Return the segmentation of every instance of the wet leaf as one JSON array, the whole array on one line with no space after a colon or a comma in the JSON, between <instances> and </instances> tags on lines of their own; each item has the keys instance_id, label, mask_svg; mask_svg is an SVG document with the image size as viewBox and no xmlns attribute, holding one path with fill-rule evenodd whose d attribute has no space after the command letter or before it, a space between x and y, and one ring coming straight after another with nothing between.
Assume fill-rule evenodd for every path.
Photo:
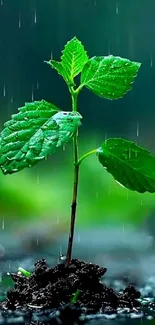
<instances>
[{"instance_id":1,"label":"wet leaf","mask_svg":"<svg viewBox=\"0 0 155 325\"><path fill-rule=\"evenodd\" d=\"M84 66L88 60L89 59L82 43L75 37L69 41L65 46L64 50L62 52L61 60L60 62L53 60L48 61L47 63L53 68L57 70L57 71L64 79L69 85L74 85L74 79L82 70Z\"/></svg>"},{"instance_id":2,"label":"wet leaf","mask_svg":"<svg viewBox=\"0 0 155 325\"><path fill-rule=\"evenodd\" d=\"M38 101L40 102L26 103L24 107L19 108L19 113L12 115L12 119L4 124L5 128L0 135L0 165L4 174L11 174L19 171L26 167L30 167L34 165L39 161L43 159L49 155L54 154L59 147L65 144L70 140L80 124L81 115L77 113L58 111L58 109L55 105L42 101Z\"/></svg>"},{"instance_id":3,"label":"wet leaf","mask_svg":"<svg viewBox=\"0 0 155 325\"><path fill-rule=\"evenodd\" d=\"M131 89L131 85L135 78L141 65L141 64L137 62L133 62L127 59L110 55L105 57L101 56L91 58L86 64L83 69L81 76L81 84L86 87L94 93L99 96L108 99L118 99L124 96Z\"/></svg>"},{"instance_id":4,"label":"wet leaf","mask_svg":"<svg viewBox=\"0 0 155 325\"><path fill-rule=\"evenodd\" d=\"M149 151L141 147L134 143L134 142L119 138L112 138L105 141L101 147L97 151L97 155L100 162L103 166L114 178L117 181L125 187L133 191L136 191L140 193L148 192L153 193L155 192L155 157L151 155Z\"/></svg>"}]
</instances>

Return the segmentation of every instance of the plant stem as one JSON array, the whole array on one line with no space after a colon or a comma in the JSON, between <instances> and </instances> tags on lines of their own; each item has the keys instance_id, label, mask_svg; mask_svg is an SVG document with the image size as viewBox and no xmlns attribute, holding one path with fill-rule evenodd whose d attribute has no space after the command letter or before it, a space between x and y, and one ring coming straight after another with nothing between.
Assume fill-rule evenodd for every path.
<instances>
[{"instance_id":1,"label":"plant stem","mask_svg":"<svg viewBox=\"0 0 155 325\"><path fill-rule=\"evenodd\" d=\"M70 230L69 233L68 246L66 260L66 264L67 266L70 262L71 260L73 241L74 234L75 220L76 216L77 198L78 188L79 170L79 166L77 165L78 159L78 129L73 138L73 149L74 169L74 179L73 192L71 208ZM70 90L72 101L72 111L75 112L77 111L77 101L78 93L80 93L76 91L72 88L70 88Z\"/></svg>"},{"instance_id":2,"label":"plant stem","mask_svg":"<svg viewBox=\"0 0 155 325\"><path fill-rule=\"evenodd\" d=\"M71 88L72 89L71 92L72 106L72 111L75 112L77 111L77 101L78 93L75 92L77 91L75 91Z\"/></svg>"},{"instance_id":3,"label":"plant stem","mask_svg":"<svg viewBox=\"0 0 155 325\"><path fill-rule=\"evenodd\" d=\"M82 157L78 160L77 165L80 166L81 162L86 158L92 154L95 154L97 151L97 149L93 149L95 150L92 150L82 156L80 156Z\"/></svg>"}]
</instances>

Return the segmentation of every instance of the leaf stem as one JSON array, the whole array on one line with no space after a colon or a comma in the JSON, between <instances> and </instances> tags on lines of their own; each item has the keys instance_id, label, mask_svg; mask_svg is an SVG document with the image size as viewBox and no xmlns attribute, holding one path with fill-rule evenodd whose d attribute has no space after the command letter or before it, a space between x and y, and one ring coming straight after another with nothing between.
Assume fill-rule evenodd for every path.
<instances>
[{"instance_id":1,"label":"leaf stem","mask_svg":"<svg viewBox=\"0 0 155 325\"><path fill-rule=\"evenodd\" d=\"M76 88L75 93L76 91L79 95L79 93L82 89L84 85L85 84L81 84Z\"/></svg>"},{"instance_id":2,"label":"leaf stem","mask_svg":"<svg viewBox=\"0 0 155 325\"><path fill-rule=\"evenodd\" d=\"M71 260L73 241L74 234L75 220L76 216L77 198L78 190L79 170L79 165L77 164L78 160L78 129L73 138L73 150L74 170L74 177L73 192L71 208L71 212L70 227L67 252L66 260L66 264L67 266L70 262ZM71 86L70 90L72 101L72 111L76 112L77 110L77 99L79 92L75 91Z\"/></svg>"},{"instance_id":3,"label":"leaf stem","mask_svg":"<svg viewBox=\"0 0 155 325\"><path fill-rule=\"evenodd\" d=\"M78 166L80 166L81 162L86 158L91 155L96 153L97 151L97 149L93 149L95 150L92 150L80 157L80 158L77 163Z\"/></svg>"},{"instance_id":4,"label":"leaf stem","mask_svg":"<svg viewBox=\"0 0 155 325\"><path fill-rule=\"evenodd\" d=\"M77 94L74 92L71 93L72 103L72 111L75 112L77 111Z\"/></svg>"}]
</instances>

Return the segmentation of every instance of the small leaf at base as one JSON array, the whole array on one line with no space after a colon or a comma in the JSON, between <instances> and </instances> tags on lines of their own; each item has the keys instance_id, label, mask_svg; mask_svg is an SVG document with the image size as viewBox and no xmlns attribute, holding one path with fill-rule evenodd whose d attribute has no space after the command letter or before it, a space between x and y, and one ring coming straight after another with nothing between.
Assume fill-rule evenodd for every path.
<instances>
[{"instance_id":1,"label":"small leaf at base","mask_svg":"<svg viewBox=\"0 0 155 325\"><path fill-rule=\"evenodd\" d=\"M21 272L22 275L26 277L30 277L31 276L31 272L30 272L26 270L21 267L18 268L18 273L20 274Z\"/></svg>"},{"instance_id":2,"label":"small leaf at base","mask_svg":"<svg viewBox=\"0 0 155 325\"><path fill-rule=\"evenodd\" d=\"M103 144L97 151L97 155L101 164L114 178L114 179L125 187L133 191L136 191L140 193L148 192L153 193L155 192L155 157L151 155L149 151L141 147L134 143L134 142L119 138L112 138L106 140Z\"/></svg>"},{"instance_id":3,"label":"small leaf at base","mask_svg":"<svg viewBox=\"0 0 155 325\"><path fill-rule=\"evenodd\" d=\"M131 60L120 58L122 57L116 57L111 55L103 57L101 56L91 58L86 64L83 69L81 76L81 85L85 86L94 93L99 96L108 99L118 99L124 96L131 89L131 85L135 78L141 65L140 63L129 61Z\"/></svg>"}]
</instances>

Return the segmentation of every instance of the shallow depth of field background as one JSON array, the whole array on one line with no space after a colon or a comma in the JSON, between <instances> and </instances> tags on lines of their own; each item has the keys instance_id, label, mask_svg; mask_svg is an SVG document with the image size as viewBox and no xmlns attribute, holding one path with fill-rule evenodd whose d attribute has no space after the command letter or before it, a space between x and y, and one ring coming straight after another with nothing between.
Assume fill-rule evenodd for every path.
<instances>
[{"instance_id":1,"label":"shallow depth of field background","mask_svg":"<svg viewBox=\"0 0 155 325\"><path fill-rule=\"evenodd\" d=\"M16 113L18 108L28 101L44 99L54 103L63 110L70 110L71 103L68 91L64 81L53 71L43 62L51 57L58 60L62 50L67 41L76 36L81 40L90 56L111 54L142 62L142 66L133 86L133 90L122 99L117 101L107 101L96 96L89 91L84 89L79 98L79 110L83 117L83 124L79 131L79 150L81 154L97 147L108 137L123 137L133 140L155 152L155 65L155 22L154 18L155 4L153 0L144 1L140 0L75 0L2 0L0 8L0 125L3 129L3 123L10 118L11 113ZM9 176L0 175L0 242L6 253L15 243L26 252L41 246L49 246L52 254L52 244L60 243L68 230L70 217L70 208L72 192L72 144L70 143L64 150L60 150L56 155L30 169L26 169L19 173ZM94 256L103 251L108 247L117 248L117 253L123 248L143 252L153 246L154 238L155 194L146 194L140 195L120 187L98 162L97 158L92 156L85 160L81 166L75 240L75 245L80 257L81 247L85 252L85 257L90 250Z\"/></svg>"}]
</instances>

